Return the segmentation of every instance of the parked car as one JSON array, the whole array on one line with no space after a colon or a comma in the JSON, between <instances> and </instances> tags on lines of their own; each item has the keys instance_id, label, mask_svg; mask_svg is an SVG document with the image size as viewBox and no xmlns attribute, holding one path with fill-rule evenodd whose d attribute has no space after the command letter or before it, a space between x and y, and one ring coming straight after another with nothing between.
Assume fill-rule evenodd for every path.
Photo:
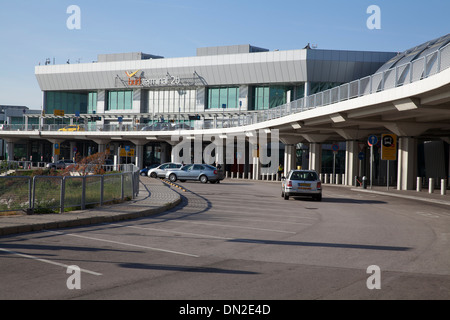
<instances>
[{"instance_id":1,"label":"parked car","mask_svg":"<svg viewBox=\"0 0 450 320\"><path fill-rule=\"evenodd\" d=\"M48 163L46 166L47 168L52 169L65 169L66 167L74 164L74 161L70 160L59 160L59 161L52 163Z\"/></svg>"},{"instance_id":2,"label":"parked car","mask_svg":"<svg viewBox=\"0 0 450 320\"><path fill-rule=\"evenodd\" d=\"M199 181L203 183L207 183L208 181L212 183L216 183L223 179L223 175L221 175L218 169L210 165L204 164L188 164L179 169L170 171L166 173L165 177L172 182L179 180L183 182L187 180L194 180Z\"/></svg>"},{"instance_id":3,"label":"parked car","mask_svg":"<svg viewBox=\"0 0 450 320\"><path fill-rule=\"evenodd\" d=\"M160 165L157 164L153 164L151 165L146 167L140 170L140 175L142 176L146 176L148 175L148 171L151 169L155 168Z\"/></svg>"},{"instance_id":4,"label":"parked car","mask_svg":"<svg viewBox=\"0 0 450 320\"><path fill-rule=\"evenodd\" d=\"M67 126L58 130L59 131L85 131L84 127L79 125L70 125L68 126Z\"/></svg>"},{"instance_id":5,"label":"parked car","mask_svg":"<svg viewBox=\"0 0 450 320\"><path fill-rule=\"evenodd\" d=\"M289 200L290 196L294 197L301 196L310 196L314 199L321 201L322 199L322 187L317 172L310 170L291 170L286 177L282 177L281 195L285 200Z\"/></svg>"},{"instance_id":6,"label":"parked car","mask_svg":"<svg viewBox=\"0 0 450 320\"><path fill-rule=\"evenodd\" d=\"M167 171L172 170L178 169L182 167L182 164L178 163L165 163L160 165L155 168L148 170L148 176L152 177L153 178L164 178L166 174Z\"/></svg>"}]
</instances>

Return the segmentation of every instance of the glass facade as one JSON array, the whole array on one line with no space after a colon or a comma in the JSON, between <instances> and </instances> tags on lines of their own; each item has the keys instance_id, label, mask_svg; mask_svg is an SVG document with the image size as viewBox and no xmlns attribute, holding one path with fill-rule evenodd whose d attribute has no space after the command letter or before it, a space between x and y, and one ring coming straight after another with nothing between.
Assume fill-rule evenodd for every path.
<instances>
[{"instance_id":1,"label":"glass facade","mask_svg":"<svg viewBox=\"0 0 450 320\"><path fill-rule=\"evenodd\" d=\"M97 99L98 95L97 92L90 92L88 95L88 113L91 114L95 113L97 110Z\"/></svg>"},{"instance_id":2,"label":"glass facade","mask_svg":"<svg viewBox=\"0 0 450 320\"><path fill-rule=\"evenodd\" d=\"M45 105L44 109L47 114L53 114L55 110L64 110L65 114L74 114L78 111L80 114L87 113L88 97L88 92L70 92L50 91L46 91L45 94Z\"/></svg>"},{"instance_id":3,"label":"glass facade","mask_svg":"<svg viewBox=\"0 0 450 320\"><path fill-rule=\"evenodd\" d=\"M221 108L225 104L227 109L235 109L239 107L239 87L225 87L221 88L207 88L207 104L204 109Z\"/></svg>"},{"instance_id":4,"label":"glass facade","mask_svg":"<svg viewBox=\"0 0 450 320\"><path fill-rule=\"evenodd\" d=\"M154 90L148 92L149 106L148 108L149 112L159 113L166 112L176 113L177 112L195 112L196 108L196 90L192 89L178 89L173 90Z\"/></svg>"},{"instance_id":5,"label":"glass facade","mask_svg":"<svg viewBox=\"0 0 450 320\"><path fill-rule=\"evenodd\" d=\"M256 86L252 88L252 104L250 110L264 110L274 108L278 106L282 105L288 102L288 93L292 91L293 88L289 86Z\"/></svg>"},{"instance_id":6,"label":"glass facade","mask_svg":"<svg viewBox=\"0 0 450 320\"><path fill-rule=\"evenodd\" d=\"M108 106L107 110L130 110L132 109L133 97L133 92L132 90L129 90L125 91L109 91L108 94Z\"/></svg>"}]
</instances>

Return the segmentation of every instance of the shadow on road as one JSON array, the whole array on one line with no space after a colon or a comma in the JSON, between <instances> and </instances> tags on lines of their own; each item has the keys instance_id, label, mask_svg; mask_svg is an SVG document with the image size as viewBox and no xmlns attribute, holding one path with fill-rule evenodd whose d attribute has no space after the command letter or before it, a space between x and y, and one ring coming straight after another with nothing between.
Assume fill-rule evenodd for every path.
<instances>
[{"instance_id":1,"label":"shadow on road","mask_svg":"<svg viewBox=\"0 0 450 320\"><path fill-rule=\"evenodd\" d=\"M309 247L315 247L338 248L354 249L373 250L396 251L408 251L412 249L408 247L388 246L370 245L352 244L334 243L324 243L310 242L288 241L267 240L253 239L232 239L228 242L252 243L257 244L280 245L300 246Z\"/></svg>"},{"instance_id":2,"label":"shadow on road","mask_svg":"<svg viewBox=\"0 0 450 320\"><path fill-rule=\"evenodd\" d=\"M195 267L185 266L167 265L153 264L131 263L124 263L119 265L119 267L136 269L155 270L169 271L188 272L208 273L231 274L245 274L247 275L258 274L257 272L245 271L238 270L222 269L210 267Z\"/></svg>"}]
</instances>

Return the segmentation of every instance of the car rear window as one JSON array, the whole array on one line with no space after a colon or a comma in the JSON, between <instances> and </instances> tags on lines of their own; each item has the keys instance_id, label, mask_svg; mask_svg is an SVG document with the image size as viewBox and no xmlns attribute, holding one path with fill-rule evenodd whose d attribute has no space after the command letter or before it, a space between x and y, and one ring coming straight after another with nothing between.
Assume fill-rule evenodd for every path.
<instances>
[{"instance_id":1,"label":"car rear window","mask_svg":"<svg viewBox=\"0 0 450 320\"><path fill-rule=\"evenodd\" d=\"M313 181L317 180L317 174L314 172L296 172L294 171L291 175L290 180L300 180L309 181Z\"/></svg>"}]
</instances>

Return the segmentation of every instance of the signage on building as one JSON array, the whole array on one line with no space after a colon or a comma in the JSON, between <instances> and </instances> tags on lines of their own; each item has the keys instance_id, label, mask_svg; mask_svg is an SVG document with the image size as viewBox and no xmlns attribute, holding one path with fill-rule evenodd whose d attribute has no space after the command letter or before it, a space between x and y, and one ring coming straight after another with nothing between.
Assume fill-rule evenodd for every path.
<instances>
[{"instance_id":1,"label":"signage on building","mask_svg":"<svg viewBox=\"0 0 450 320\"><path fill-rule=\"evenodd\" d=\"M64 116L65 114L64 110L54 110L54 116Z\"/></svg>"},{"instance_id":2,"label":"signage on building","mask_svg":"<svg viewBox=\"0 0 450 320\"><path fill-rule=\"evenodd\" d=\"M397 152L397 136L394 134L383 134L381 140L381 159L384 160L396 160Z\"/></svg>"},{"instance_id":3,"label":"signage on building","mask_svg":"<svg viewBox=\"0 0 450 320\"><path fill-rule=\"evenodd\" d=\"M153 78L148 78L144 77L142 72L139 74L140 69L134 72L130 72L126 71L125 73L128 79L125 83L129 86L140 86L144 87L163 86L177 86L182 84L181 76L172 76L168 74L166 76Z\"/></svg>"}]
</instances>

